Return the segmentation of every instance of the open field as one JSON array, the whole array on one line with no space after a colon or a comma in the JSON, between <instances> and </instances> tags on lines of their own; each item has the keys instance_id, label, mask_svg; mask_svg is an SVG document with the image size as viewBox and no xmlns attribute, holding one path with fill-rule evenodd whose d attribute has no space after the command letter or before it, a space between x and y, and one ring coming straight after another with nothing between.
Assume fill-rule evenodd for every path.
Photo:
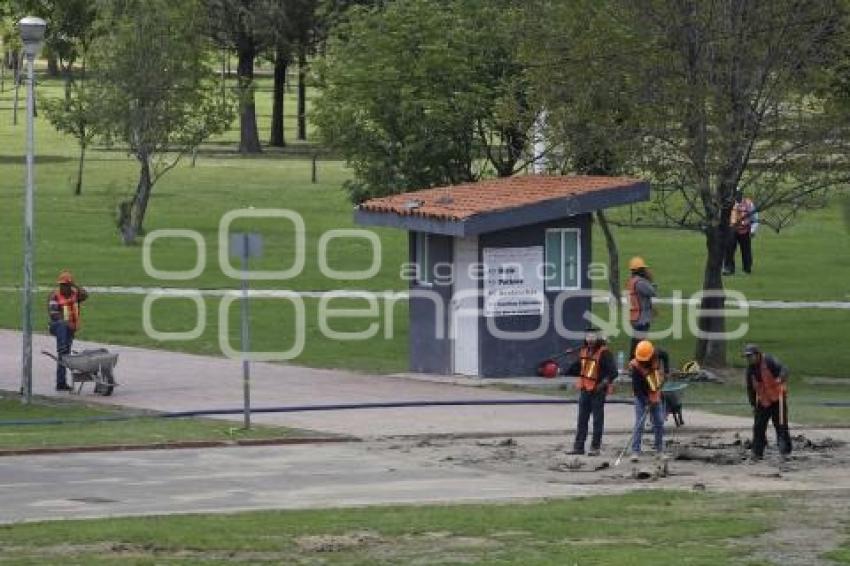
<instances>
[{"instance_id":1,"label":"open field","mask_svg":"<svg viewBox=\"0 0 850 566\"><path fill-rule=\"evenodd\" d=\"M135 188L136 165L118 149L90 151L83 196L71 196L76 164L76 141L57 135L41 115L37 121L36 274L38 283L49 286L60 268L71 267L83 285L158 286L236 289L239 283L224 274L219 265L217 235L221 215L236 208L285 208L296 212L305 220L305 267L299 276L287 280L253 282L253 288L317 291L337 289L405 290L398 268L406 259L407 242L403 232L375 229L381 240L381 268L374 277L359 281L330 279L320 272L316 252L320 236L331 228L352 228L351 206L340 186L349 174L340 162L319 161L318 184L310 183L310 160L271 152L259 157L244 157L221 151L233 148L235 130L203 147L195 168L184 161L154 188L146 229L185 229L197 231L206 243L205 268L198 277L184 281L154 279L144 272L142 246L121 246L113 225L114 206ZM781 300L848 300L850 285L850 239L837 206L808 214L795 226L779 235L763 230L755 242L755 275L727 278L726 283L751 298ZM850 353L834 344L847 330L847 310L753 310L749 319L750 333L732 346L733 355L744 340L756 340L791 364L795 375L847 376ZM319 331L314 299L306 299L306 345L294 363L324 367L344 367L377 372L403 371L407 360L406 308L402 301L391 311L392 332L386 332L385 305L380 305L381 332L364 343L326 339ZM21 215L24 171L22 112L17 127L10 126L11 91L0 94L0 256L0 287L14 287L21 282ZM182 342L157 342L142 332L142 297L94 295L88 305L80 338L213 354L220 352L216 336L218 299L207 299L208 326L199 339ZM633 254L641 253L653 267L663 297L679 289L686 297L700 286L703 244L699 234L651 230L616 229L623 263ZM232 229L260 230L266 238L266 256L252 264L253 269L278 269L293 264L292 223L269 220L236 221ZM253 333L256 350L286 343L291 316L289 303L256 304ZM159 270L183 270L195 265L195 243L185 238L156 241L151 247L151 262ZM328 265L339 270L364 269L371 261L370 245L363 239L337 239L328 246ZM153 305L156 329L163 330L191 329L194 305L186 299L166 299ZM18 329L20 295L7 290L0 308L0 326ZM664 339L678 366L691 356L693 341L687 332L681 339ZM259 92L260 131L268 130L269 93ZM367 328L371 320L337 319L333 328L352 330ZM45 81L40 96L60 94L59 82ZM599 262L605 258L602 238L594 233L594 255ZM661 306L657 329L665 326L672 315L671 307ZM43 328L36 310L36 330ZM615 348L622 348L623 340L615 340ZM289 136L294 125L289 117ZM732 354L732 364L741 364Z\"/></svg>"}]
</instances>

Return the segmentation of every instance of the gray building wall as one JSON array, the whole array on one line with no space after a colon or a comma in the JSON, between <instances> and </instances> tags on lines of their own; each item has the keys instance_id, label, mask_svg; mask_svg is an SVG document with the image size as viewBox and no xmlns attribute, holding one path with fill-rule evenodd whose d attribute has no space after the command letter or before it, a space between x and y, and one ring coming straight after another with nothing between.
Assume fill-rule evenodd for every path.
<instances>
[{"instance_id":1,"label":"gray building wall","mask_svg":"<svg viewBox=\"0 0 850 566\"><path fill-rule=\"evenodd\" d=\"M452 343L448 336L448 308L452 293L452 286L450 282L441 283L435 280L434 285L424 286L412 281L410 285L411 295L409 301L409 337L410 371L420 373L449 374L452 370ZM430 251L433 264L444 262L451 263L453 259L453 237L430 234ZM413 262L415 257L415 240L413 232L408 232L409 252L409 261ZM436 334L441 324L443 328L442 338Z\"/></svg>"},{"instance_id":2,"label":"gray building wall","mask_svg":"<svg viewBox=\"0 0 850 566\"><path fill-rule=\"evenodd\" d=\"M576 345L577 341L569 342L557 334L554 317L559 317L566 328L581 331L587 325L581 315L592 306L589 297L568 298L560 312L554 312L554 305L559 293L571 293L554 291L545 293L551 315L548 327L541 337L526 341L503 340L492 335L482 314L479 320L479 374L484 377L534 376L540 362L567 347ZM410 283L409 316L410 371L423 373L448 374L452 372L453 343L448 337L450 312L449 306L453 290L451 283L435 281L433 285L423 286L414 281ZM479 237L479 262L483 261L483 248L544 246L546 228L580 228L581 260L580 273L582 289L590 289L590 282L587 278L587 269L591 259L591 214L582 214L577 216L484 234ZM500 330L513 332L532 331L540 327L541 316L526 315L490 318ZM453 237L431 234L430 254L434 263L444 262L453 263ZM408 232L410 262L414 261L415 240L412 233ZM433 298L417 296L418 292L431 293ZM437 329L443 324L443 336L437 336ZM483 289L483 281L479 281L479 289ZM479 299L479 310L484 307Z\"/></svg>"},{"instance_id":3,"label":"gray building wall","mask_svg":"<svg viewBox=\"0 0 850 566\"><path fill-rule=\"evenodd\" d=\"M569 343L557 334L554 317L560 317L565 328L572 330L583 330L587 324L583 317L584 312L590 309L591 299L575 297L567 299L560 313L552 310L559 292L545 292L551 315L548 328L542 336L533 340L519 341L503 340L492 335L487 327L487 320L482 316L479 323L479 367L481 377L534 376L540 362L569 345L576 345L575 341ZM480 262L484 248L545 246L545 230L551 228L579 228L581 253L580 280L582 289L590 289L590 282L587 278L587 269L591 259L591 214L583 214L578 216L496 232L482 234L479 241ZM499 330L512 332L531 331L540 327L542 316L525 315L497 317L491 319Z\"/></svg>"}]
</instances>

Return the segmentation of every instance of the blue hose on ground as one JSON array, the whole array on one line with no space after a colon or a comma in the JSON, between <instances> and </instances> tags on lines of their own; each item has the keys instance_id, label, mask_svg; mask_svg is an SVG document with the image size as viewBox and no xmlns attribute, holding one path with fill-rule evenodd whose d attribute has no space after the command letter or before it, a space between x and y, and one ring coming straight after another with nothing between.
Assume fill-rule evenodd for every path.
<instances>
[{"instance_id":1,"label":"blue hose on ground","mask_svg":"<svg viewBox=\"0 0 850 566\"><path fill-rule=\"evenodd\" d=\"M545 399L462 400L381 402L316 405L307 405L251 408L251 414L270 413L283 413L372 409L455 406L493 406L516 405L566 405L577 404L575 399ZM240 415L245 411L241 408L234 409L209 409L156 413L137 415L109 415L74 418L54 418L7 420L0 420L0 426L49 425L54 425L125 421L141 418L185 418L211 416ZM797 403L796 406L817 406L839 408L850 408L850 401L822 401L820 402ZM750 406L745 402L690 402L687 406ZM609 399L605 403L612 404L634 405L632 399Z\"/></svg>"}]
</instances>

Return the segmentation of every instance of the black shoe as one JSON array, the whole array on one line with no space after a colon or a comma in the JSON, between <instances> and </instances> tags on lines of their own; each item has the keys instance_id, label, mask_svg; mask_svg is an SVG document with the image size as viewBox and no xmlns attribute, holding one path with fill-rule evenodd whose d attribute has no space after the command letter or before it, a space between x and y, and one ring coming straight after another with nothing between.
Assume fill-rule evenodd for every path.
<instances>
[{"instance_id":1,"label":"black shoe","mask_svg":"<svg viewBox=\"0 0 850 566\"><path fill-rule=\"evenodd\" d=\"M567 455L584 455L584 449L574 448L566 452Z\"/></svg>"},{"instance_id":2,"label":"black shoe","mask_svg":"<svg viewBox=\"0 0 850 566\"><path fill-rule=\"evenodd\" d=\"M66 384L61 384L56 386L56 391L73 391L73 387L70 386Z\"/></svg>"}]
</instances>

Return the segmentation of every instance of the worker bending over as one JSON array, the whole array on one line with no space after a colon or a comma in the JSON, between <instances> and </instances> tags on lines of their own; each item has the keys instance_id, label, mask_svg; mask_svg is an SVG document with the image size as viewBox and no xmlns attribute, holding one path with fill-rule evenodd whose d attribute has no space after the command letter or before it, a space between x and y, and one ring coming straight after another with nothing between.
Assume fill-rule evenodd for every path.
<instances>
[{"instance_id":1,"label":"worker bending over","mask_svg":"<svg viewBox=\"0 0 850 566\"><path fill-rule=\"evenodd\" d=\"M761 351L756 344L749 344L745 346L743 354L747 358L746 382L749 401L754 410L754 418L752 448L752 457L755 462L763 458L766 444L766 430L768 421L772 420L775 428L780 455L784 459L791 455L792 445L788 423L787 389L788 369L774 357Z\"/></svg>"},{"instance_id":2,"label":"worker bending over","mask_svg":"<svg viewBox=\"0 0 850 566\"><path fill-rule=\"evenodd\" d=\"M662 401L662 388L665 377L669 370L669 358L663 350L656 348L649 340L643 340L636 345L635 356L629 363L629 369L633 385L635 421L632 438L632 449L631 462L639 461L644 422L648 413L651 419L654 435L654 448L657 455L663 455L663 443L665 412Z\"/></svg>"}]
</instances>

